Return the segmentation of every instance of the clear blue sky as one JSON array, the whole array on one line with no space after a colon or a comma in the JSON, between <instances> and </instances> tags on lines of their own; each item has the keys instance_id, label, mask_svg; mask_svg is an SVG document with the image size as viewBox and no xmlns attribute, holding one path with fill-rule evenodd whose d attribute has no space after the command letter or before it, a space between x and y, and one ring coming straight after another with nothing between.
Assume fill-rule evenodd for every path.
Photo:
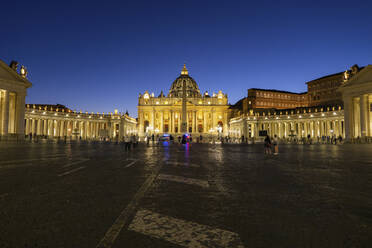
<instances>
[{"instance_id":1,"label":"clear blue sky","mask_svg":"<svg viewBox=\"0 0 372 248\"><path fill-rule=\"evenodd\" d=\"M132 116L137 116L136 107L139 93L148 90L157 94L162 90L167 93L172 82L179 74L183 64L187 64L190 74L197 82L201 90L211 92L221 90L228 94L230 104L247 95L247 88L270 88L298 92L307 91L305 82L325 75L343 71L354 64L364 65L372 63L372 1L210 1L206 0L190 1L3 1L1 5L0 59L8 63L14 58L29 69L29 79L34 85L28 92L27 103L60 103L79 111L110 112L116 108L124 112L127 108Z\"/></svg>"}]
</instances>

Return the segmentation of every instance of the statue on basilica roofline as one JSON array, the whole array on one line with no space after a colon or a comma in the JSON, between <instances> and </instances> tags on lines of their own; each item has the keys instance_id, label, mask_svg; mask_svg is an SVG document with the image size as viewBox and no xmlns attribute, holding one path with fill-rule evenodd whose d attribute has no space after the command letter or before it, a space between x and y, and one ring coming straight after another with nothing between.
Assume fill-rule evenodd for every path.
<instances>
[{"instance_id":1,"label":"statue on basilica roofline","mask_svg":"<svg viewBox=\"0 0 372 248\"><path fill-rule=\"evenodd\" d=\"M13 70L17 71L19 63L16 61L12 60L10 64L10 68L14 69Z\"/></svg>"},{"instance_id":2,"label":"statue on basilica roofline","mask_svg":"<svg viewBox=\"0 0 372 248\"><path fill-rule=\"evenodd\" d=\"M20 74L23 78L27 78L26 77L28 73L28 72L25 66L22 65L20 70Z\"/></svg>"},{"instance_id":3,"label":"statue on basilica roofline","mask_svg":"<svg viewBox=\"0 0 372 248\"><path fill-rule=\"evenodd\" d=\"M350 72L347 70L346 70L343 75L343 82L345 82L349 80L350 76Z\"/></svg>"},{"instance_id":4,"label":"statue on basilica roofline","mask_svg":"<svg viewBox=\"0 0 372 248\"><path fill-rule=\"evenodd\" d=\"M357 74L360 70L359 66L356 64L354 65L349 69L351 70L346 70L344 73L344 77L343 75L344 79L343 82L346 82L347 81L352 77Z\"/></svg>"}]
</instances>

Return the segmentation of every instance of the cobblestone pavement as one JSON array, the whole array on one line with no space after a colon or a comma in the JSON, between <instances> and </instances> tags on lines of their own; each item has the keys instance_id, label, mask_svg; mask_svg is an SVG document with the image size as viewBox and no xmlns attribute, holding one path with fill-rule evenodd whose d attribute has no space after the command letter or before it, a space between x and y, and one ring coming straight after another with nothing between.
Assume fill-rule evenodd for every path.
<instances>
[{"instance_id":1,"label":"cobblestone pavement","mask_svg":"<svg viewBox=\"0 0 372 248\"><path fill-rule=\"evenodd\" d=\"M22 144L0 143L0 247L114 247L152 247L319 247L372 247L372 145L281 145L279 155L263 155L263 145L162 144L157 146L140 145L134 150L126 153L122 145L81 142L76 144L54 144L28 143Z\"/></svg>"}]
</instances>

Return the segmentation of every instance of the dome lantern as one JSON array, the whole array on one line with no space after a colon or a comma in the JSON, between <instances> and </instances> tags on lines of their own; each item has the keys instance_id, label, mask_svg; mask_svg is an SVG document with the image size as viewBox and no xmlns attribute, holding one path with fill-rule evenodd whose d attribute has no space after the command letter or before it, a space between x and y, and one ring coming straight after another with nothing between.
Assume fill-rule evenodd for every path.
<instances>
[{"instance_id":1,"label":"dome lantern","mask_svg":"<svg viewBox=\"0 0 372 248\"><path fill-rule=\"evenodd\" d=\"M188 75L188 71L185 64L184 64L183 68L181 72L181 75Z\"/></svg>"}]
</instances>

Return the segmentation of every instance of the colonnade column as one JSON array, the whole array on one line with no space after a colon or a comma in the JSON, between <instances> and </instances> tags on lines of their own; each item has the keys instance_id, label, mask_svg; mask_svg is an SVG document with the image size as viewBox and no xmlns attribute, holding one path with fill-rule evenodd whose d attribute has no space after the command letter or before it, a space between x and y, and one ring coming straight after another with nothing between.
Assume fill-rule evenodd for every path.
<instances>
[{"instance_id":1,"label":"colonnade column","mask_svg":"<svg viewBox=\"0 0 372 248\"><path fill-rule=\"evenodd\" d=\"M16 104L16 111L17 115L16 120L17 120L16 125L16 133L20 136L24 138L25 128L24 119L25 121L25 94L17 93Z\"/></svg>"},{"instance_id":2,"label":"colonnade column","mask_svg":"<svg viewBox=\"0 0 372 248\"><path fill-rule=\"evenodd\" d=\"M7 89L3 94L3 98L2 114L3 112L2 121L3 119L2 128L2 135L6 135L5 136L8 134L9 118L9 92Z\"/></svg>"},{"instance_id":3,"label":"colonnade column","mask_svg":"<svg viewBox=\"0 0 372 248\"><path fill-rule=\"evenodd\" d=\"M348 140L353 137L352 120L353 122L353 102L351 97L345 97L343 98L344 104L344 120L345 132L345 136L346 140Z\"/></svg>"},{"instance_id":4,"label":"colonnade column","mask_svg":"<svg viewBox=\"0 0 372 248\"><path fill-rule=\"evenodd\" d=\"M28 135L29 134L30 120L31 119L26 119L26 121L25 134Z\"/></svg>"},{"instance_id":5,"label":"colonnade column","mask_svg":"<svg viewBox=\"0 0 372 248\"><path fill-rule=\"evenodd\" d=\"M360 118L361 132L361 136L364 137L369 135L368 130L368 123L369 125L368 118L369 120L368 115L368 95L361 95L360 98Z\"/></svg>"}]
</instances>

